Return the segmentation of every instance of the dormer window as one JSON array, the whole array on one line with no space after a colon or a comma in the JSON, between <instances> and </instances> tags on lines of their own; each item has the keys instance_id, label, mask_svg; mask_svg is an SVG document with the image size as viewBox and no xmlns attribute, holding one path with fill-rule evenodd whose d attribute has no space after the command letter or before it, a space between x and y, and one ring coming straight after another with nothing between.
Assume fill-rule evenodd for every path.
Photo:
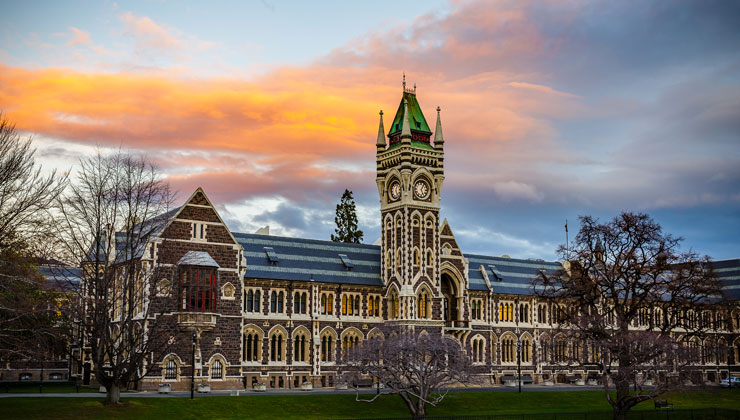
<instances>
[{"instance_id":1,"label":"dormer window","mask_svg":"<svg viewBox=\"0 0 740 420\"><path fill-rule=\"evenodd\" d=\"M338 254L346 270L349 271L354 267L354 265L347 255L343 254Z\"/></svg>"},{"instance_id":2,"label":"dormer window","mask_svg":"<svg viewBox=\"0 0 740 420\"><path fill-rule=\"evenodd\" d=\"M268 261L272 264L270 265L275 265L279 262L279 258L272 247L264 247L264 250L266 254Z\"/></svg>"},{"instance_id":3,"label":"dormer window","mask_svg":"<svg viewBox=\"0 0 740 420\"><path fill-rule=\"evenodd\" d=\"M488 266L492 273L495 280L498 281L503 281L503 276L500 271L499 272L495 265L488 265Z\"/></svg>"}]
</instances>

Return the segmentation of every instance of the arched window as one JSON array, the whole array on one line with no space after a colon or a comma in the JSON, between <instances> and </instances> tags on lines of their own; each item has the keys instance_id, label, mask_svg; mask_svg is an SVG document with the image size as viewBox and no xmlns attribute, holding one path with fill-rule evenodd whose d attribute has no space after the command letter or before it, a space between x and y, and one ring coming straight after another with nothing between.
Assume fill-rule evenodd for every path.
<instances>
[{"instance_id":1,"label":"arched window","mask_svg":"<svg viewBox=\"0 0 740 420\"><path fill-rule=\"evenodd\" d=\"M243 359L247 362L258 362L262 360L262 349L263 337L262 332L253 327L250 327L245 329L243 336Z\"/></svg>"},{"instance_id":2,"label":"arched window","mask_svg":"<svg viewBox=\"0 0 740 420\"><path fill-rule=\"evenodd\" d=\"M718 342L717 350L718 354L718 363L721 365L726 365L728 362L728 348L726 340L724 338L720 338Z\"/></svg>"},{"instance_id":3,"label":"arched window","mask_svg":"<svg viewBox=\"0 0 740 420\"><path fill-rule=\"evenodd\" d=\"M502 338L501 347L501 355L502 363L512 363L516 362L516 353L515 355L516 347L516 342L515 338L511 335L506 335Z\"/></svg>"},{"instance_id":4,"label":"arched window","mask_svg":"<svg viewBox=\"0 0 740 420\"><path fill-rule=\"evenodd\" d=\"M361 341L360 334L355 331L349 331L344 334L342 338L342 354L345 358L349 350L353 348L358 346Z\"/></svg>"},{"instance_id":5,"label":"arched window","mask_svg":"<svg viewBox=\"0 0 740 420\"><path fill-rule=\"evenodd\" d=\"M572 357L572 359L577 362L581 362L581 351L583 346L583 342L579 340L577 340L573 342Z\"/></svg>"},{"instance_id":6,"label":"arched window","mask_svg":"<svg viewBox=\"0 0 740 420\"><path fill-rule=\"evenodd\" d=\"M431 249L427 249L427 268L433 268L434 266L434 255Z\"/></svg>"},{"instance_id":7,"label":"arched window","mask_svg":"<svg viewBox=\"0 0 740 420\"><path fill-rule=\"evenodd\" d=\"M334 336L329 331L325 331L321 336L321 361L327 362L331 362L334 358L333 353L333 348Z\"/></svg>"},{"instance_id":8,"label":"arched window","mask_svg":"<svg viewBox=\"0 0 740 420\"><path fill-rule=\"evenodd\" d=\"M418 267L419 266L421 265L421 256L420 252L418 248L414 248L414 266Z\"/></svg>"},{"instance_id":9,"label":"arched window","mask_svg":"<svg viewBox=\"0 0 740 420\"><path fill-rule=\"evenodd\" d=\"M360 299L359 295L356 295L354 298L354 315L359 316L360 314Z\"/></svg>"},{"instance_id":10,"label":"arched window","mask_svg":"<svg viewBox=\"0 0 740 420\"><path fill-rule=\"evenodd\" d=\"M305 314L307 313L307 293L305 292L301 294L300 305L300 313Z\"/></svg>"},{"instance_id":11,"label":"arched window","mask_svg":"<svg viewBox=\"0 0 740 420\"><path fill-rule=\"evenodd\" d=\"M388 319L397 319L399 316L399 302L398 297L395 291L393 291L390 296L388 303L388 309L387 307L388 315Z\"/></svg>"},{"instance_id":12,"label":"arched window","mask_svg":"<svg viewBox=\"0 0 740 420\"><path fill-rule=\"evenodd\" d=\"M400 248L398 248L396 254L396 258L395 265L396 269L400 271L401 267L401 252Z\"/></svg>"},{"instance_id":13,"label":"arched window","mask_svg":"<svg viewBox=\"0 0 740 420\"><path fill-rule=\"evenodd\" d=\"M522 363L531 363L532 359L532 340L528 337L524 337L521 341L521 359Z\"/></svg>"},{"instance_id":14,"label":"arched window","mask_svg":"<svg viewBox=\"0 0 740 420\"><path fill-rule=\"evenodd\" d=\"M222 363L219 359L215 359L211 365L211 379L223 379L223 367Z\"/></svg>"},{"instance_id":15,"label":"arched window","mask_svg":"<svg viewBox=\"0 0 740 420\"><path fill-rule=\"evenodd\" d=\"M430 317L431 308L430 307L430 300L428 295L426 291L422 291L417 297L417 317L425 319Z\"/></svg>"},{"instance_id":16,"label":"arched window","mask_svg":"<svg viewBox=\"0 0 740 420\"><path fill-rule=\"evenodd\" d=\"M277 292L273 291L272 291L270 295L270 311L273 313L277 312Z\"/></svg>"},{"instance_id":17,"label":"arched window","mask_svg":"<svg viewBox=\"0 0 740 420\"><path fill-rule=\"evenodd\" d=\"M307 351L308 341L307 336L304 332L300 332L294 336L293 343L293 362L308 362L308 355L309 351Z\"/></svg>"},{"instance_id":18,"label":"arched window","mask_svg":"<svg viewBox=\"0 0 740 420\"><path fill-rule=\"evenodd\" d=\"M554 344L553 355L553 361L557 363L563 363L567 361L568 353L567 349L568 345L567 341L561 337L560 337L555 340Z\"/></svg>"},{"instance_id":19,"label":"arched window","mask_svg":"<svg viewBox=\"0 0 740 420\"><path fill-rule=\"evenodd\" d=\"M342 315L347 315L348 309L348 305L347 296L348 295L344 294L342 296Z\"/></svg>"},{"instance_id":20,"label":"arched window","mask_svg":"<svg viewBox=\"0 0 740 420\"><path fill-rule=\"evenodd\" d=\"M284 296L284 292L282 291L281 290L278 294L278 298L277 305L278 303L277 312L279 313L283 313Z\"/></svg>"},{"instance_id":21,"label":"arched window","mask_svg":"<svg viewBox=\"0 0 740 420\"><path fill-rule=\"evenodd\" d=\"M321 297L321 312L322 314L326 314L327 312L327 303L326 294L322 294Z\"/></svg>"},{"instance_id":22,"label":"arched window","mask_svg":"<svg viewBox=\"0 0 740 420\"><path fill-rule=\"evenodd\" d=\"M471 344L472 348L472 361L475 363L481 363L485 362L484 350L484 346L485 340L481 337L477 337L472 340Z\"/></svg>"},{"instance_id":23,"label":"arched window","mask_svg":"<svg viewBox=\"0 0 740 420\"><path fill-rule=\"evenodd\" d=\"M300 303L300 299L301 295L298 291L294 293L293 302L293 313L297 313L295 314L301 313Z\"/></svg>"},{"instance_id":24,"label":"arched window","mask_svg":"<svg viewBox=\"0 0 740 420\"><path fill-rule=\"evenodd\" d=\"M178 367L177 362L173 359L168 359L165 365L164 374L164 379L169 380L176 380L178 377Z\"/></svg>"},{"instance_id":25,"label":"arched window","mask_svg":"<svg viewBox=\"0 0 740 420\"><path fill-rule=\"evenodd\" d=\"M552 360L550 360L551 354L551 344L548 338L540 338L541 352L541 362L548 362Z\"/></svg>"},{"instance_id":26,"label":"arched window","mask_svg":"<svg viewBox=\"0 0 740 420\"><path fill-rule=\"evenodd\" d=\"M270 340L270 361L276 362L284 360L284 336L280 331L276 331L271 335Z\"/></svg>"}]
</instances>

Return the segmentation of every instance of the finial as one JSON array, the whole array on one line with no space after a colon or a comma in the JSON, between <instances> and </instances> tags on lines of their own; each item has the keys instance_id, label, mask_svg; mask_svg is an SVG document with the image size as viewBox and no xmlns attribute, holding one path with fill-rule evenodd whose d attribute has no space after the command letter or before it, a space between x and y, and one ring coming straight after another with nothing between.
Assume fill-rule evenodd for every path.
<instances>
[{"instance_id":1,"label":"finial","mask_svg":"<svg viewBox=\"0 0 740 420\"><path fill-rule=\"evenodd\" d=\"M405 71L403 73L403 86L404 92L406 88L406 84Z\"/></svg>"},{"instance_id":2,"label":"finial","mask_svg":"<svg viewBox=\"0 0 740 420\"><path fill-rule=\"evenodd\" d=\"M410 143L411 137L410 124L408 108L408 101L404 96L404 114L402 124L401 139L402 143Z\"/></svg>"},{"instance_id":3,"label":"finial","mask_svg":"<svg viewBox=\"0 0 740 420\"><path fill-rule=\"evenodd\" d=\"M386 146L385 137L385 133L383 119L383 112L381 109L379 113L380 117L379 126L377 140L376 144L378 152L384 151Z\"/></svg>"},{"instance_id":4,"label":"finial","mask_svg":"<svg viewBox=\"0 0 740 420\"><path fill-rule=\"evenodd\" d=\"M439 106L436 108L437 112L437 119L435 133L434 142L435 148L443 148L444 141L441 122L441 118L440 113L441 109Z\"/></svg>"},{"instance_id":5,"label":"finial","mask_svg":"<svg viewBox=\"0 0 740 420\"><path fill-rule=\"evenodd\" d=\"M416 83L414 83L414 87L413 88L415 94L416 92Z\"/></svg>"}]
</instances>

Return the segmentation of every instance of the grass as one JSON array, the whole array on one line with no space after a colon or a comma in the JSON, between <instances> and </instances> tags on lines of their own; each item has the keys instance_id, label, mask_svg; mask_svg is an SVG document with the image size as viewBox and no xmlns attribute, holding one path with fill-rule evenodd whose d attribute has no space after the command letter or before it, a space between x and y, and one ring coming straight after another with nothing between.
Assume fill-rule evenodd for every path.
<instances>
[{"instance_id":1,"label":"grass","mask_svg":"<svg viewBox=\"0 0 740 420\"><path fill-rule=\"evenodd\" d=\"M186 398L147 398L123 397L121 406L114 407L103 406L102 399L82 398L0 398L0 417L24 419L125 419L160 420L175 418L179 420L198 419L297 419L301 420L409 416L399 396L385 396L373 403L356 402L353 394L261 395L250 395L237 397L201 397L192 402ZM608 410L608 405L601 391L534 392L530 391L521 394L505 392L470 392L449 394L439 407L430 409L428 415L461 415L511 413L562 412ZM713 390L669 394L665 396L677 408L696 408L713 407L740 408L740 390ZM640 405L637 409L654 409L651 401Z\"/></svg>"}]
</instances>

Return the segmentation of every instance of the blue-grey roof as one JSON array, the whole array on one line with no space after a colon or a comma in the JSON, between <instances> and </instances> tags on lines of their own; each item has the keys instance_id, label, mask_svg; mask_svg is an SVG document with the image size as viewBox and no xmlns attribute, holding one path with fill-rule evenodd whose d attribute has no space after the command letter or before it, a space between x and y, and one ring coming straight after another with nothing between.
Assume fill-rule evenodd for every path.
<instances>
[{"instance_id":1,"label":"blue-grey roof","mask_svg":"<svg viewBox=\"0 0 740 420\"><path fill-rule=\"evenodd\" d=\"M713 261L711 264L715 273L719 278L726 299L734 301L740 300L740 259L733 259L731 260Z\"/></svg>"},{"instance_id":2,"label":"blue-grey roof","mask_svg":"<svg viewBox=\"0 0 740 420\"><path fill-rule=\"evenodd\" d=\"M382 286L380 271L380 263L381 255L379 246L373 245L338 243L337 242L240 233L233 233L238 243L242 245L247 263L245 278L289 280L290 281L306 281L312 280L320 282L378 286ZM348 269L339 255L345 255L345 259L351 261L352 267ZM277 261L271 262L268 256L268 251L277 256Z\"/></svg>"},{"instance_id":3,"label":"blue-grey roof","mask_svg":"<svg viewBox=\"0 0 740 420\"><path fill-rule=\"evenodd\" d=\"M549 274L553 274L562 267L560 263L536 260L515 259L511 258L464 254L469 261L469 289L488 291L483 275L480 270L481 265L484 268L494 293L521 295L535 295L532 287L533 281L539 274L540 270L544 270Z\"/></svg>"},{"instance_id":4,"label":"blue-grey roof","mask_svg":"<svg viewBox=\"0 0 740 420\"><path fill-rule=\"evenodd\" d=\"M192 265L210 267L220 268L220 266L207 252L201 251L189 251L178 261L178 265Z\"/></svg>"},{"instance_id":5,"label":"blue-grey roof","mask_svg":"<svg viewBox=\"0 0 740 420\"><path fill-rule=\"evenodd\" d=\"M82 278L82 271L80 268L61 265L39 265L38 270L39 274L43 276L50 287L64 291L73 291L78 289Z\"/></svg>"}]
</instances>

